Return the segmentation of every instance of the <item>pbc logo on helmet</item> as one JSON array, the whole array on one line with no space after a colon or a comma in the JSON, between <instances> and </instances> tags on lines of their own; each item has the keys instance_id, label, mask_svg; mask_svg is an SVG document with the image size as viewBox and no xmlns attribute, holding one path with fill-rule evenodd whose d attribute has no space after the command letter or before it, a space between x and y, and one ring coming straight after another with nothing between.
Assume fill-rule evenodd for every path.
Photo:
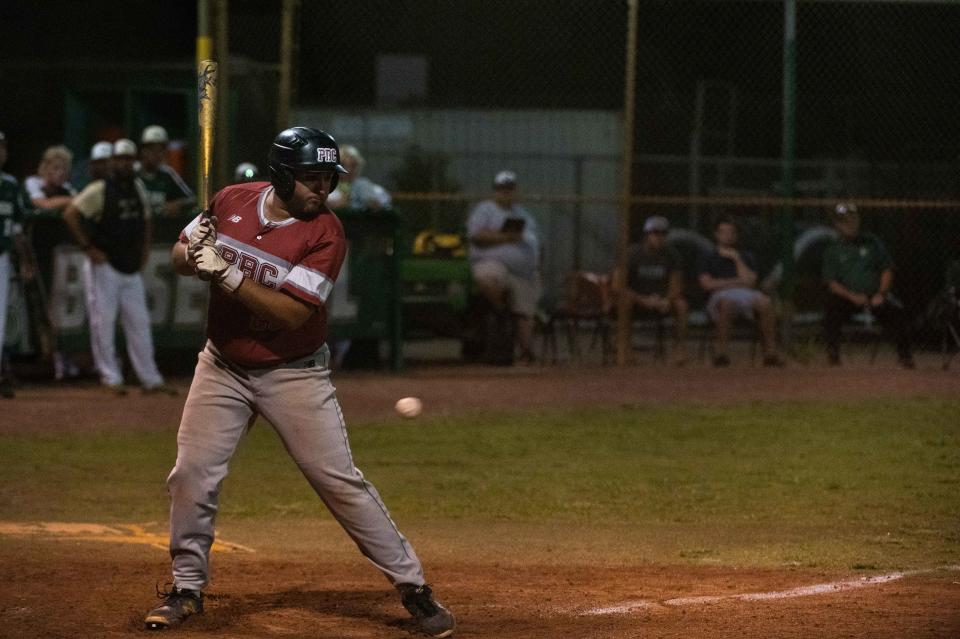
<instances>
[{"instance_id":1,"label":"pbc logo on helmet","mask_svg":"<svg viewBox=\"0 0 960 639\"><path fill-rule=\"evenodd\" d=\"M324 163L338 163L337 152L335 148L317 148L317 162Z\"/></svg>"}]
</instances>

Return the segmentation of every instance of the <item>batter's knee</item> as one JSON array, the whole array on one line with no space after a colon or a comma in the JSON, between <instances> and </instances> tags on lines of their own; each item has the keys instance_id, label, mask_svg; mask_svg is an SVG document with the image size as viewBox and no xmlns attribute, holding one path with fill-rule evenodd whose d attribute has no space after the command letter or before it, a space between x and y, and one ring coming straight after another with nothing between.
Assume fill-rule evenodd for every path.
<instances>
[{"instance_id":1,"label":"batter's knee","mask_svg":"<svg viewBox=\"0 0 960 639\"><path fill-rule=\"evenodd\" d=\"M199 464L179 460L167 478L167 489L172 501L182 501L203 504L216 504L222 477L211 475L209 469Z\"/></svg>"}]
</instances>

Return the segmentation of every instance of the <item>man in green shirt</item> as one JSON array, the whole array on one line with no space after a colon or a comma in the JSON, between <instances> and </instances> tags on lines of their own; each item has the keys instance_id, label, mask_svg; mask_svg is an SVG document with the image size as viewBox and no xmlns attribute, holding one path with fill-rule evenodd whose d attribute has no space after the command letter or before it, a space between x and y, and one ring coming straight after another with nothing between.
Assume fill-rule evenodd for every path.
<instances>
[{"instance_id":1,"label":"man in green shirt","mask_svg":"<svg viewBox=\"0 0 960 639\"><path fill-rule=\"evenodd\" d=\"M823 275L828 291L824 316L824 331L829 362L834 366L840 363L840 344L842 324L859 311L867 311L873 314L895 341L900 364L905 368L914 368L907 315L901 302L891 295L893 280L893 266L891 257L881 240L874 235L860 231L860 216L855 205L842 203L837 205L831 215L831 221L839 236L827 249L824 256Z\"/></svg>"},{"instance_id":2,"label":"man in green shirt","mask_svg":"<svg viewBox=\"0 0 960 639\"><path fill-rule=\"evenodd\" d=\"M147 190L152 211L159 217L177 218L186 213L194 214L186 209L195 202L195 196L178 173L164 162L169 141L167 131L159 125L152 125L145 128L141 135L140 164L138 175Z\"/></svg>"}]
</instances>

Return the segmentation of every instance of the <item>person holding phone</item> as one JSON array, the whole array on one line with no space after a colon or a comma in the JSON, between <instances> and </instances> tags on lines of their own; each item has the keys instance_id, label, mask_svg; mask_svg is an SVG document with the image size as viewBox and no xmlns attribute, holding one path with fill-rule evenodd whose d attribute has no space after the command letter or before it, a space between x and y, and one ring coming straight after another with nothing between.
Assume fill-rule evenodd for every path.
<instances>
[{"instance_id":1,"label":"person holding phone","mask_svg":"<svg viewBox=\"0 0 960 639\"><path fill-rule=\"evenodd\" d=\"M540 239L535 219L518 203L516 175L513 171L503 170L496 174L493 183L493 196L475 205L468 219L469 257L473 278L479 293L496 313L511 315L518 362L530 364L534 359L531 347L534 315L542 292L540 276Z\"/></svg>"}]
</instances>

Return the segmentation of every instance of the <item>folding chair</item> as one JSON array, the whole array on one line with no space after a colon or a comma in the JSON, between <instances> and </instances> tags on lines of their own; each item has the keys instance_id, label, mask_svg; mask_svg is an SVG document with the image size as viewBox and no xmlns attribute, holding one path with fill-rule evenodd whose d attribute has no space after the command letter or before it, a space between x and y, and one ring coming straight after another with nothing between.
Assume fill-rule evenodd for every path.
<instances>
[{"instance_id":1,"label":"folding chair","mask_svg":"<svg viewBox=\"0 0 960 639\"><path fill-rule=\"evenodd\" d=\"M633 315L631 326L631 339L638 333L653 333L653 344L652 349L654 361L664 361L666 357L665 337L668 330L673 326L674 318L651 311ZM634 342L633 350L643 350Z\"/></svg>"},{"instance_id":2,"label":"folding chair","mask_svg":"<svg viewBox=\"0 0 960 639\"><path fill-rule=\"evenodd\" d=\"M591 350L600 343L603 363L607 364L612 348L609 317L611 308L610 275L583 271L574 271L567 275L564 282L564 294L556 308L550 313L540 317L538 327L543 337L541 353L541 361L546 361L548 352L552 355L552 361L557 362L557 350L556 335L558 326L562 327L566 335L569 352L572 359L579 359L582 355L579 343L579 334L582 328L590 328L592 333Z\"/></svg>"},{"instance_id":3,"label":"folding chair","mask_svg":"<svg viewBox=\"0 0 960 639\"><path fill-rule=\"evenodd\" d=\"M877 319L868 308L855 314L843 325L842 332L847 343L856 341L868 343L870 349L869 361L871 365L875 363L880 344L883 337L883 331Z\"/></svg>"}]
</instances>

